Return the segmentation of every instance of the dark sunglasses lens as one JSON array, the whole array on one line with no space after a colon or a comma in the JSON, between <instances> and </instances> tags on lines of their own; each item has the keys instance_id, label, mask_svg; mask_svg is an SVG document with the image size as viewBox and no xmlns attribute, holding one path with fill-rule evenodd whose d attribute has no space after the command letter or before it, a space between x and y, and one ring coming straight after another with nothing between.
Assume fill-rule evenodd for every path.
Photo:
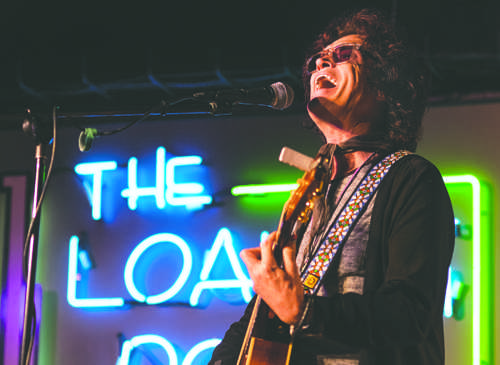
<instances>
[{"instance_id":1,"label":"dark sunglasses lens","mask_svg":"<svg viewBox=\"0 0 500 365\"><path fill-rule=\"evenodd\" d=\"M353 52L354 46L350 45L338 46L340 47L335 48L331 55L332 58L335 63L340 63L349 61ZM321 52L312 56L308 61L306 65L306 69L309 74L315 71L317 66L317 60L320 58L325 57L329 54Z\"/></svg>"},{"instance_id":2,"label":"dark sunglasses lens","mask_svg":"<svg viewBox=\"0 0 500 365\"><path fill-rule=\"evenodd\" d=\"M333 52L334 60L336 63L349 61L351 57L353 49L353 46L347 45L345 46L341 46L335 49L335 50L334 54Z\"/></svg>"}]
</instances>

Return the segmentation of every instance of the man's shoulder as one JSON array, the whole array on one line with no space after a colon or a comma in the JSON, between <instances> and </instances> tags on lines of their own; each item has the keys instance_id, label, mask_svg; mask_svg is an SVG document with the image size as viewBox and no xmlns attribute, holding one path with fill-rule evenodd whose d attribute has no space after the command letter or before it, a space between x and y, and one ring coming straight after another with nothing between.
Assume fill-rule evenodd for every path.
<instances>
[{"instance_id":1,"label":"man's shoulder","mask_svg":"<svg viewBox=\"0 0 500 365\"><path fill-rule=\"evenodd\" d=\"M441 178L441 174L439 170L435 164L423 156L416 153L409 153L409 154L398 160L391 169L392 174L392 178L415 178L425 176L433 176Z\"/></svg>"},{"instance_id":2,"label":"man's shoulder","mask_svg":"<svg viewBox=\"0 0 500 365\"><path fill-rule=\"evenodd\" d=\"M386 199L390 196L404 196L411 195L422 189L437 191L445 191L445 186L444 181L440 172L436 165L426 158L416 153L411 153L400 159L393 165L382 182L379 189L379 195Z\"/></svg>"}]
</instances>

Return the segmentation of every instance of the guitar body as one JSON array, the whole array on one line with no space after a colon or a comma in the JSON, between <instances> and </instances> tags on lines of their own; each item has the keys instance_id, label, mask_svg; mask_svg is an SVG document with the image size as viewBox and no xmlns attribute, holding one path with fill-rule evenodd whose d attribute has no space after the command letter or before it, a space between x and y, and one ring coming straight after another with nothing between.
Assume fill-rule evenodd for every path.
<instances>
[{"instance_id":1,"label":"guitar body","mask_svg":"<svg viewBox=\"0 0 500 365\"><path fill-rule=\"evenodd\" d=\"M244 365L267 365L271 364L278 365L289 365L292 348L292 343L274 342L255 337L251 338L248 356L245 360Z\"/></svg>"},{"instance_id":2,"label":"guitar body","mask_svg":"<svg viewBox=\"0 0 500 365\"><path fill-rule=\"evenodd\" d=\"M330 154L327 150L320 152L311 167L298 182L298 188L291 192L291 196L285 204L277 231L277 239L273 247L273 254L278 266L283 267L282 249L289 243L291 236L296 237L296 242L298 246L310 220L313 207L317 199L325 194L326 183L331 175L331 167ZM290 326L282 322L259 296L257 296L243 343L236 365L289 365L292 351L293 335Z\"/></svg>"},{"instance_id":3,"label":"guitar body","mask_svg":"<svg viewBox=\"0 0 500 365\"><path fill-rule=\"evenodd\" d=\"M251 320L253 324L249 327L251 331L247 330L246 347L241 353L237 365L289 365L292 347L292 341L289 326L279 320L264 302L258 297L255 304Z\"/></svg>"}]
</instances>

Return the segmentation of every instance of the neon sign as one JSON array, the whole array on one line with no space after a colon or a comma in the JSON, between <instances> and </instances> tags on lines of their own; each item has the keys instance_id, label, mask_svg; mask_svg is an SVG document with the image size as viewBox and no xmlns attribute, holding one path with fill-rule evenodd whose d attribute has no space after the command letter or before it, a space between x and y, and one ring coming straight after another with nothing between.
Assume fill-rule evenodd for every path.
<instances>
[{"instance_id":1,"label":"neon sign","mask_svg":"<svg viewBox=\"0 0 500 365\"><path fill-rule=\"evenodd\" d=\"M205 188L202 184L195 182L180 183L175 180L179 170L183 167L201 165L203 159L199 156L183 156L166 159L166 151L164 147L159 147L156 152L156 180L154 186L139 187L137 182L138 170L138 159L134 157L129 158L127 169L127 181L128 187L122 190L121 196L126 199L130 210L137 210L137 200L142 197L151 196L155 198L157 209L163 209L168 204L172 206L183 206L188 209L197 209L212 203L211 195L202 194ZM102 193L104 173L113 171L117 169L117 161L83 163L77 164L74 169L78 175L92 175L92 185L87 189L90 196L90 202L92 209L92 219L99 220L102 216Z\"/></svg>"},{"instance_id":2,"label":"neon sign","mask_svg":"<svg viewBox=\"0 0 500 365\"><path fill-rule=\"evenodd\" d=\"M94 220L99 220L101 216L102 188L103 184L103 171L114 171L117 167L117 163L114 161L109 161L107 162L90 163L86 163L80 164L75 166L75 172L80 175L91 175L93 179L92 181L92 185L90 188L87 183L85 186L90 194L91 198L92 216Z\"/></svg>"},{"instance_id":3,"label":"neon sign","mask_svg":"<svg viewBox=\"0 0 500 365\"><path fill-rule=\"evenodd\" d=\"M121 353L117 361L116 365L126 365L130 364L132 357L132 351L136 348L147 345L151 346L154 345L159 347L164 350L167 357L169 365L178 365L178 359L174 346L166 339L160 336L150 334L148 335L144 335L136 336L128 340L123 343ZM213 349L220 343L221 339L208 339L197 344L187 353L181 365L189 365L193 364L199 354L204 351Z\"/></svg>"},{"instance_id":4,"label":"neon sign","mask_svg":"<svg viewBox=\"0 0 500 365\"><path fill-rule=\"evenodd\" d=\"M129 294L138 302L143 302L149 305L157 304L170 300L180 289L185 283L192 270L192 255L189 247L183 239L176 235L168 233L161 233L150 236L136 246L129 257L125 266L124 278ZM200 280L196 285L191 295L190 302L191 306L197 306L202 291L207 289L234 288L240 288L245 301L249 302L251 298L251 281L245 276L237 258L232 242L232 236L228 229L222 228L217 235L212 247L207 253L200 275ZM149 248L159 244L173 244L182 252L183 260L183 267L174 285L162 293L148 296L140 292L135 285L134 276L134 268L144 252ZM69 243L69 255L67 293L67 301L71 306L80 308L101 307L122 307L126 304L124 298L119 297L109 298L76 298L76 288L79 276L78 265L83 266L80 261L79 240L78 236L72 236ZM132 362L133 349L146 346L153 346L160 347L165 353L169 364L178 364L177 354L173 345L166 339L158 335L151 334L136 336L126 341L122 345L121 353L117 361L117 365L127 365ZM209 277L216 260L223 250L225 250L237 279L231 280L210 280ZM201 353L212 349L219 343L221 339L213 338L201 342L192 347L183 360L182 365L193 365ZM264 231L263 236L267 235Z\"/></svg>"},{"instance_id":5,"label":"neon sign","mask_svg":"<svg viewBox=\"0 0 500 365\"><path fill-rule=\"evenodd\" d=\"M124 299L116 297L117 298L77 298L76 293L78 278L79 237L75 236L72 236L69 243L68 277L67 280L67 302L73 307L120 307L124 305Z\"/></svg>"},{"instance_id":6,"label":"neon sign","mask_svg":"<svg viewBox=\"0 0 500 365\"><path fill-rule=\"evenodd\" d=\"M167 302L175 296L183 286L192 271L192 253L186 242L179 236L169 233L160 233L148 237L136 246L127 260L124 271L124 281L129 294L138 303L144 303L151 305ZM199 300L202 290L236 288L241 289L243 299L247 303L251 300L252 294L251 290L252 284L250 280L244 273L233 246L232 235L226 227L219 230L211 249L206 256L200 275L200 280L195 286L190 297L189 304L194 307L199 305ZM149 248L159 244L173 244L181 251L183 259L183 266L181 272L173 285L162 293L153 295L147 295L138 291L134 276L134 269L144 252ZM67 294L67 300L70 305L77 308L106 307L124 307L125 299L121 297L99 298L78 298L76 294L79 275L78 269L79 263L79 240L78 236L71 236L69 244ZM209 277L217 259L221 254L223 249L226 253L236 279L211 280Z\"/></svg>"},{"instance_id":7,"label":"neon sign","mask_svg":"<svg viewBox=\"0 0 500 365\"><path fill-rule=\"evenodd\" d=\"M251 299L252 295L251 290L252 285L251 280L247 278L242 269L233 245L232 237L230 231L223 227L218 233L213 245L207 255L200 274L200 280L194 288L190 298L190 306L197 306L199 303L199 298L203 290L214 288L241 288L243 299L248 303ZM210 280L209 277L210 272L222 248L224 248L230 261L231 267L236 278L235 280Z\"/></svg>"},{"instance_id":8,"label":"neon sign","mask_svg":"<svg viewBox=\"0 0 500 365\"><path fill-rule=\"evenodd\" d=\"M471 223L471 234L464 238L473 242L469 249L467 267L463 268L470 271L471 283L471 317L470 321L472 329L471 344L471 364L476 365L490 363L493 357L493 348L491 342L491 326L492 312L491 301L492 295L491 274L491 244L489 236L490 230L488 216L488 191L474 175L461 175L457 176L445 176L444 180L449 191L454 205L461 199L467 200L463 205L468 206L470 210L469 214ZM460 307L463 303L467 285L461 273L451 267L449 285L450 291L447 292L447 300L452 297L454 302ZM462 320L463 313L455 312L452 316ZM460 221L458 232L460 233ZM454 247L456 251L460 247Z\"/></svg>"},{"instance_id":9,"label":"neon sign","mask_svg":"<svg viewBox=\"0 0 500 365\"><path fill-rule=\"evenodd\" d=\"M181 288L185 283L192 270L192 254L187 244L183 239L176 235L168 233L160 233L149 237L142 241L133 251L126 262L124 274L125 282L127 288L132 297L139 302L144 302L151 305L161 303L166 301L173 297ZM134 281L134 268L142 253L152 246L160 243L171 243L179 248L182 254L182 258L183 266L181 272L173 285L168 289L162 293L155 295L147 296L140 292L137 288Z\"/></svg>"}]
</instances>

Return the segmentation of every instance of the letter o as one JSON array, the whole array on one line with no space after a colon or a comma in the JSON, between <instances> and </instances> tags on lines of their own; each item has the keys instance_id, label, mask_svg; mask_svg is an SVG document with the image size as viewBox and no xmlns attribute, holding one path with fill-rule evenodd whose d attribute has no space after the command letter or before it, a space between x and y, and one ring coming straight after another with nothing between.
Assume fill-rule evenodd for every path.
<instances>
[{"instance_id":1,"label":"letter o","mask_svg":"<svg viewBox=\"0 0 500 365\"><path fill-rule=\"evenodd\" d=\"M145 302L148 304L157 304L166 301L176 295L178 292L186 282L192 269L192 254L187 244L183 239L176 235L168 233L160 233L148 237L136 246L127 260L124 272L124 278L126 287L131 296L136 300L140 302ZM147 296L140 292L135 285L133 274L135 266L141 255L150 247L160 243L171 243L177 246L181 251L183 258L183 266L180 274L176 281L169 289L157 295Z\"/></svg>"}]
</instances>

